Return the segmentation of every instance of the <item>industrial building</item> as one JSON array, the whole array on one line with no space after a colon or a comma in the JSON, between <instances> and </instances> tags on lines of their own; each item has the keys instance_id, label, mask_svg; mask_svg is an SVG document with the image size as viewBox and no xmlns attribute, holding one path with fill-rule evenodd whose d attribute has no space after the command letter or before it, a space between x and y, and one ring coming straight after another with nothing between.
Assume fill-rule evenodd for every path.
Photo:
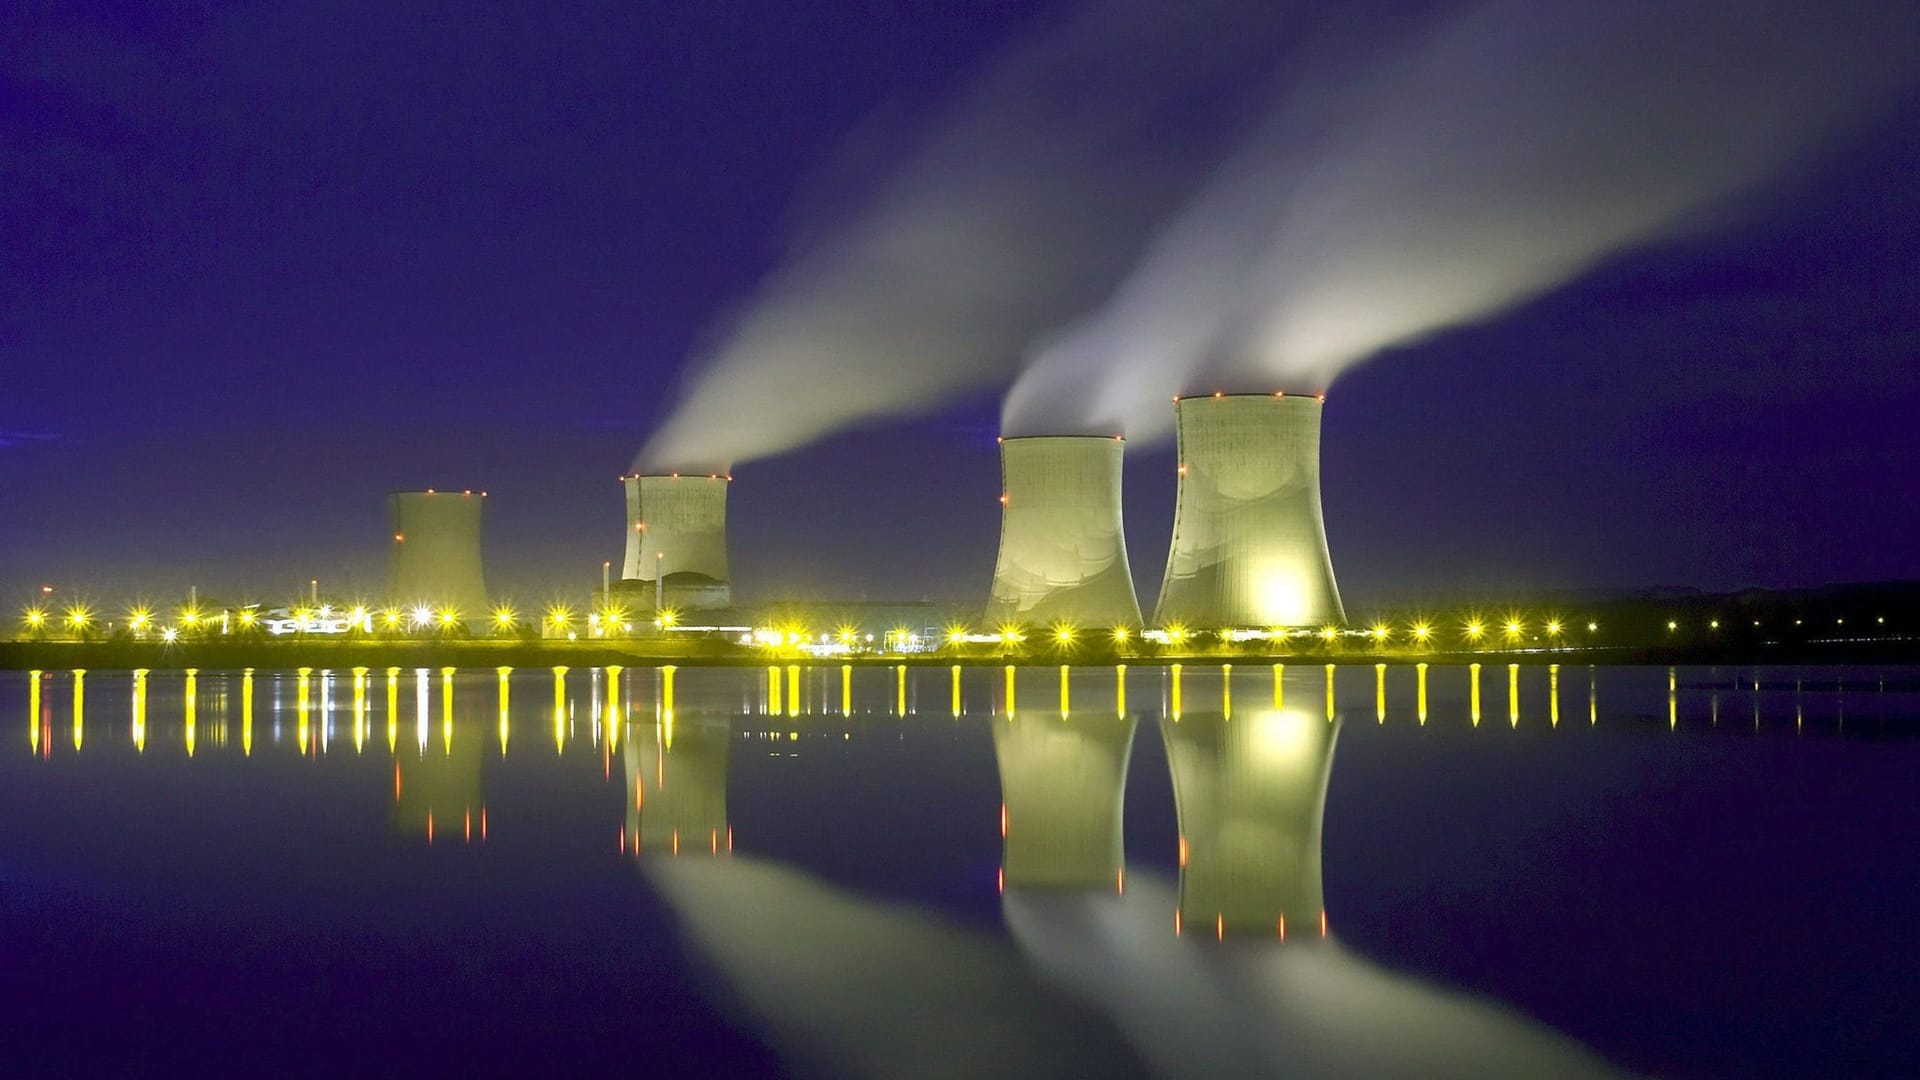
<instances>
[{"instance_id":1,"label":"industrial building","mask_svg":"<svg viewBox=\"0 0 1920 1080\"><path fill-rule=\"evenodd\" d=\"M1122 524L1121 481L1124 441L1114 436L1032 436L1001 439L1002 479L1002 526L996 567L985 618L989 626L1008 624L1139 627L1141 617L1126 550Z\"/></svg>"},{"instance_id":2,"label":"industrial building","mask_svg":"<svg viewBox=\"0 0 1920 1080\"><path fill-rule=\"evenodd\" d=\"M416 492L395 492L388 496L391 543L388 601L403 608L428 608L438 617L449 611L460 621L477 627L490 617L481 550L482 520L486 493L427 490Z\"/></svg>"},{"instance_id":3,"label":"industrial building","mask_svg":"<svg viewBox=\"0 0 1920 1080\"><path fill-rule=\"evenodd\" d=\"M1179 480L1174 535L1154 618L1157 625L1205 629L1300 627L1343 623L1344 613L1331 566L1321 508L1319 448L1323 400L1312 396L1273 394L1217 394L1176 399Z\"/></svg>"},{"instance_id":4,"label":"industrial building","mask_svg":"<svg viewBox=\"0 0 1920 1080\"><path fill-rule=\"evenodd\" d=\"M620 592L627 602L643 610L699 611L728 608L732 602L726 538L726 499L731 477L717 475L633 475L622 477L626 494L627 520L626 550Z\"/></svg>"}]
</instances>

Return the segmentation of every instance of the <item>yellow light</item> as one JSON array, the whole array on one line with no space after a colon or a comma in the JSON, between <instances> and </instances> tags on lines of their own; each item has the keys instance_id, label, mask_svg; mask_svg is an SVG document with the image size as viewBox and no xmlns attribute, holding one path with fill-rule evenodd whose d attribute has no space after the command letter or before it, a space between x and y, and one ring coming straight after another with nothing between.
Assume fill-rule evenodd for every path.
<instances>
[{"instance_id":1,"label":"yellow light","mask_svg":"<svg viewBox=\"0 0 1920 1080\"><path fill-rule=\"evenodd\" d=\"M1000 626L1000 636L1005 643L1018 644L1024 640L1024 636L1016 624L1008 623Z\"/></svg>"},{"instance_id":2,"label":"yellow light","mask_svg":"<svg viewBox=\"0 0 1920 1080\"><path fill-rule=\"evenodd\" d=\"M257 621L257 612L251 608L240 611L237 617L241 626L246 627L252 627Z\"/></svg>"},{"instance_id":3,"label":"yellow light","mask_svg":"<svg viewBox=\"0 0 1920 1080\"><path fill-rule=\"evenodd\" d=\"M1414 624L1411 629L1412 636L1416 641L1424 643L1428 640L1431 634L1431 626L1423 622Z\"/></svg>"},{"instance_id":4,"label":"yellow light","mask_svg":"<svg viewBox=\"0 0 1920 1080\"><path fill-rule=\"evenodd\" d=\"M1466 635L1470 640L1477 641L1483 637L1485 632L1484 623L1476 617L1469 620L1464 627Z\"/></svg>"},{"instance_id":5,"label":"yellow light","mask_svg":"<svg viewBox=\"0 0 1920 1080\"><path fill-rule=\"evenodd\" d=\"M1185 626L1175 623L1167 626L1167 634L1170 641L1176 643L1182 641L1185 637L1187 632Z\"/></svg>"},{"instance_id":6,"label":"yellow light","mask_svg":"<svg viewBox=\"0 0 1920 1080\"><path fill-rule=\"evenodd\" d=\"M1667 624L1667 628L1669 632L1677 631L1677 622L1670 620Z\"/></svg>"},{"instance_id":7,"label":"yellow light","mask_svg":"<svg viewBox=\"0 0 1920 1080\"><path fill-rule=\"evenodd\" d=\"M959 645L963 643L966 635L966 631L964 627L949 627L947 634L947 640L950 645Z\"/></svg>"},{"instance_id":8,"label":"yellow light","mask_svg":"<svg viewBox=\"0 0 1920 1080\"><path fill-rule=\"evenodd\" d=\"M397 609L386 609L383 614L383 623L390 628L397 627L401 624L403 616Z\"/></svg>"},{"instance_id":9,"label":"yellow light","mask_svg":"<svg viewBox=\"0 0 1920 1080\"><path fill-rule=\"evenodd\" d=\"M671 628L675 626L679 619L679 613L674 609L662 609L659 618L659 622L663 628ZM618 613L618 609L613 609L614 612Z\"/></svg>"},{"instance_id":10,"label":"yellow light","mask_svg":"<svg viewBox=\"0 0 1920 1080\"><path fill-rule=\"evenodd\" d=\"M496 626L502 629L511 629L516 623L516 613L512 608L503 606L493 611L493 620Z\"/></svg>"},{"instance_id":11,"label":"yellow light","mask_svg":"<svg viewBox=\"0 0 1920 1080\"><path fill-rule=\"evenodd\" d=\"M1589 632L1593 632L1597 631L1597 623L1590 621L1587 625L1587 629Z\"/></svg>"},{"instance_id":12,"label":"yellow light","mask_svg":"<svg viewBox=\"0 0 1920 1080\"><path fill-rule=\"evenodd\" d=\"M1518 618L1511 618L1505 623L1504 630L1507 637L1512 638L1520 636L1524 628L1524 624Z\"/></svg>"},{"instance_id":13,"label":"yellow light","mask_svg":"<svg viewBox=\"0 0 1920 1080\"><path fill-rule=\"evenodd\" d=\"M66 613L66 621L68 625L76 629L83 629L91 622L92 616L90 609L83 605L77 605L68 609Z\"/></svg>"},{"instance_id":14,"label":"yellow light","mask_svg":"<svg viewBox=\"0 0 1920 1080\"><path fill-rule=\"evenodd\" d=\"M1125 627L1116 627L1113 632L1113 639L1115 643L1123 645L1128 642L1130 635L1129 630Z\"/></svg>"},{"instance_id":15,"label":"yellow light","mask_svg":"<svg viewBox=\"0 0 1920 1080\"><path fill-rule=\"evenodd\" d=\"M1558 636L1562 631L1563 625L1558 619L1554 619L1547 622L1546 627L1546 631L1549 636Z\"/></svg>"},{"instance_id":16,"label":"yellow light","mask_svg":"<svg viewBox=\"0 0 1920 1080\"><path fill-rule=\"evenodd\" d=\"M349 615L350 624L356 628L362 628L369 624L369 610L363 606L357 605L350 610Z\"/></svg>"},{"instance_id":17,"label":"yellow light","mask_svg":"<svg viewBox=\"0 0 1920 1080\"><path fill-rule=\"evenodd\" d=\"M46 612L39 608L30 608L25 612L24 619L28 627L36 629L42 627L46 620Z\"/></svg>"},{"instance_id":18,"label":"yellow light","mask_svg":"<svg viewBox=\"0 0 1920 1080\"><path fill-rule=\"evenodd\" d=\"M1375 624L1370 631L1371 635L1379 642L1385 642L1391 634L1387 626L1379 624Z\"/></svg>"},{"instance_id":19,"label":"yellow light","mask_svg":"<svg viewBox=\"0 0 1920 1080\"><path fill-rule=\"evenodd\" d=\"M452 609L444 609L440 612L439 619L443 626L451 626L457 621L457 612Z\"/></svg>"},{"instance_id":20,"label":"yellow light","mask_svg":"<svg viewBox=\"0 0 1920 1080\"><path fill-rule=\"evenodd\" d=\"M1337 628L1330 626L1326 626L1319 632L1323 640L1330 643L1334 641L1338 634Z\"/></svg>"},{"instance_id":21,"label":"yellow light","mask_svg":"<svg viewBox=\"0 0 1920 1080\"><path fill-rule=\"evenodd\" d=\"M1054 635L1056 642L1063 646L1071 646L1075 637L1075 631L1072 625L1063 625L1056 627Z\"/></svg>"},{"instance_id":22,"label":"yellow light","mask_svg":"<svg viewBox=\"0 0 1920 1080\"><path fill-rule=\"evenodd\" d=\"M152 619L151 611L143 607L131 610L128 614L128 625L130 629L137 631L144 631L150 628Z\"/></svg>"},{"instance_id":23,"label":"yellow light","mask_svg":"<svg viewBox=\"0 0 1920 1080\"><path fill-rule=\"evenodd\" d=\"M198 623L200 616L198 609L190 607L182 610L180 620L183 625L190 627L194 626Z\"/></svg>"}]
</instances>

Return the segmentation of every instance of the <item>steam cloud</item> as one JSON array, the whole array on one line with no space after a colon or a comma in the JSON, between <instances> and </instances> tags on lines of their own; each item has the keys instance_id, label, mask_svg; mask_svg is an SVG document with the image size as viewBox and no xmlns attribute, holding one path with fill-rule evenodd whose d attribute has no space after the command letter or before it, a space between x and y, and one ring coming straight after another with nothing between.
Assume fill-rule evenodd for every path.
<instances>
[{"instance_id":1,"label":"steam cloud","mask_svg":"<svg viewBox=\"0 0 1920 1080\"><path fill-rule=\"evenodd\" d=\"M1920 51L1920 6L1859 0L1805 4L1624 2L1582 5L1487 0L1432 21L1409 41L1354 65L1328 64L1283 86L1266 122L1152 243L1149 253L1101 311L1051 341L1041 342L1005 401L1002 424L1008 433L1123 432L1138 440L1170 428L1169 394L1217 389L1322 390L1344 370L1387 348L1493 315L1566 282L1612 254L1729 216L1763 183L1863 122L1913 78Z\"/></svg>"},{"instance_id":2,"label":"steam cloud","mask_svg":"<svg viewBox=\"0 0 1920 1080\"><path fill-rule=\"evenodd\" d=\"M1262 70L1287 32L1287 21L1243 0L1206 0L1173 8L1143 0L1090 5L1076 17L1008 50L959 93L926 143L902 162L858 212L835 222L801 222L818 240L799 247L693 373L674 413L635 458L639 470L689 468L701 472L784 451L859 421L925 410L968 390L1002 386L1015 374L1033 337L1086 312L1107 295L1136 259L1147 236L1187 197L1238 132L1245 78Z\"/></svg>"}]
</instances>

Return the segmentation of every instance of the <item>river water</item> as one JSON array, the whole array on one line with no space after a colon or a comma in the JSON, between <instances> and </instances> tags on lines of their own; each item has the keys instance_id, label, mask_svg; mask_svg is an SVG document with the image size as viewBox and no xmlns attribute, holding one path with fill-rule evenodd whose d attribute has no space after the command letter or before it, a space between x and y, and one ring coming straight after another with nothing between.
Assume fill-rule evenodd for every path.
<instances>
[{"instance_id":1,"label":"river water","mask_svg":"<svg viewBox=\"0 0 1920 1080\"><path fill-rule=\"evenodd\" d=\"M1385 667L1237 667L601 669L0 674L0 1074L548 1072L586 1068L676 1074L870 1076L1695 1076L1914 1075L1920 1051L1920 671L1910 669Z\"/></svg>"}]
</instances>

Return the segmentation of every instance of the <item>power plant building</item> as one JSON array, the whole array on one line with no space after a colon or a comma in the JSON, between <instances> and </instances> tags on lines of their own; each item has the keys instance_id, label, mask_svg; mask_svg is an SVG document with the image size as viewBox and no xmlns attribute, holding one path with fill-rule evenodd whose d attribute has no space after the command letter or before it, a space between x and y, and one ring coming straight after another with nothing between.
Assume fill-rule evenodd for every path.
<instances>
[{"instance_id":1,"label":"power plant building","mask_svg":"<svg viewBox=\"0 0 1920 1080\"><path fill-rule=\"evenodd\" d=\"M481 551L481 533L485 493L428 491L399 492L388 495L391 543L388 597L393 603L410 607L426 607L438 615L451 609L462 622L478 623L486 619L489 611Z\"/></svg>"},{"instance_id":2,"label":"power plant building","mask_svg":"<svg viewBox=\"0 0 1920 1080\"><path fill-rule=\"evenodd\" d=\"M1138 627L1142 621L1126 550L1122 524L1121 481L1124 441L1114 436L1033 436L1002 439L1002 526L996 568L985 616L989 625L1062 623L1085 626Z\"/></svg>"},{"instance_id":3,"label":"power plant building","mask_svg":"<svg viewBox=\"0 0 1920 1080\"><path fill-rule=\"evenodd\" d=\"M1319 454L1322 401L1312 396L1248 393L1177 399L1179 485L1172 545L1154 618L1161 627L1179 624L1194 629L1252 629L1338 624L1345 619L1330 561L1321 508Z\"/></svg>"},{"instance_id":4,"label":"power plant building","mask_svg":"<svg viewBox=\"0 0 1920 1080\"><path fill-rule=\"evenodd\" d=\"M732 604L726 540L726 497L731 478L719 475L634 475L624 477L628 525L622 579L627 593L644 608L691 610L726 608Z\"/></svg>"}]
</instances>

